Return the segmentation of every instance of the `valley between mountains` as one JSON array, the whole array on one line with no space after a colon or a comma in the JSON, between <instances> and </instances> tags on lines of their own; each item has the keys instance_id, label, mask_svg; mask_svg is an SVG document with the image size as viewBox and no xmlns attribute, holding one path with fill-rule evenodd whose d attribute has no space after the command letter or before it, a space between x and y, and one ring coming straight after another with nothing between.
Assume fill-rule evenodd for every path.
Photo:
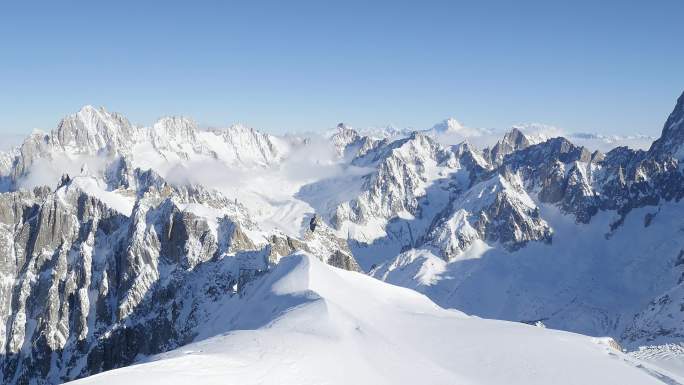
<instances>
[{"instance_id":1,"label":"valley between mountains","mask_svg":"<svg viewBox=\"0 0 684 385\"><path fill-rule=\"evenodd\" d=\"M185 117L164 117L150 126L134 125L124 115L89 106L63 119L52 132L33 132L23 143L0 154L0 382L4 384L56 384L82 378L81 383L207 383L308 383L617 384L684 383L684 167L684 93L665 122L661 136L651 143L642 136L616 138L590 134L563 134L542 125L521 125L504 132L469 128L450 118L426 130L386 128L356 130L342 123L329 132L307 135L272 135L240 125L207 130Z\"/></svg>"}]
</instances>

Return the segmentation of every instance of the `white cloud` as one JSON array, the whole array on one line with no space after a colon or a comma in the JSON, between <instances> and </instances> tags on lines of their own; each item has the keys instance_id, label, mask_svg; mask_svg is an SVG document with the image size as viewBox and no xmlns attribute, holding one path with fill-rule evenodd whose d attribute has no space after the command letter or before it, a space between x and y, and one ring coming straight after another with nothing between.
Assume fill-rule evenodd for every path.
<instances>
[{"instance_id":1,"label":"white cloud","mask_svg":"<svg viewBox=\"0 0 684 385\"><path fill-rule=\"evenodd\" d=\"M0 151L8 151L20 145L25 138L27 138L25 134L1 133L0 134Z\"/></svg>"},{"instance_id":2,"label":"white cloud","mask_svg":"<svg viewBox=\"0 0 684 385\"><path fill-rule=\"evenodd\" d=\"M61 154L54 154L52 159L42 158L36 160L31 166L28 174L17 181L18 187L27 189L31 189L38 186L49 186L55 188L62 175L67 174L71 176L81 175L82 166L86 166L87 173L91 175L103 175L107 166L108 159L97 156L68 156Z\"/></svg>"}]
</instances>

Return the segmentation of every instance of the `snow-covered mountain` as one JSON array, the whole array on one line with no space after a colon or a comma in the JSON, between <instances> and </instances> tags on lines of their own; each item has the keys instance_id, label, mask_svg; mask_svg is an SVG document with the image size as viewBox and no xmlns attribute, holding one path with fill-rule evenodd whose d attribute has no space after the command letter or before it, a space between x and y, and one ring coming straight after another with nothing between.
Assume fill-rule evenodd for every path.
<instances>
[{"instance_id":1,"label":"snow-covered mountain","mask_svg":"<svg viewBox=\"0 0 684 385\"><path fill-rule=\"evenodd\" d=\"M147 384L151 382L169 384L222 384L226 383L247 384L507 384L662 384L661 379L673 383L683 381L678 376L623 354L607 339L599 339L522 324L469 317L457 311L442 309L418 293L383 283L361 274L332 268L306 254L296 254L285 259L273 270L250 284L242 298L226 298L221 308L205 327L213 336L160 355L145 358L141 364L104 373L74 382L74 384Z\"/></svg>"},{"instance_id":2,"label":"snow-covered mountain","mask_svg":"<svg viewBox=\"0 0 684 385\"><path fill-rule=\"evenodd\" d=\"M684 174L679 164L684 146L683 95L650 150L617 147L605 153L573 143L580 137L557 137L547 128L518 126L492 140L496 132L469 128L451 119L424 130L371 135L341 123L329 135L275 136L242 126L206 130L184 117L165 117L148 127L133 125L122 115L89 106L68 117L49 133L33 133L19 146L0 155L0 379L7 384L58 383L134 363L146 357L236 329L249 329L261 337L264 325L295 324L302 304L306 317L316 317L315 305L294 292L312 291L325 302L347 307L346 316L311 326L340 334L338 322L369 323L362 310L365 302L350 304L355 285L368 286L368 297L383 296L387 286L326 267L322 263L354 271L423 293L438 305L482 317L536 324L597 337L611 337L637 357L654 357L661 353L678 363L684 359L673 346L684 342L684 256L683 216ZM530 338L548 339L548 349L563 350L552 341L572 335L456 316L403 289L385 306L378 307L377 319L393 319L413 325L400 311L427 314L441 320L414 324L436 332L416 334L396 349L421 349L418 340L436 338L437 330L451 330L444 339L453 344L482 328L482 333L531 333ZM495 378L470 376L467 359L441 367L445 374L477 383L496 383ZM343 343L357 346L340 356L372 355L388 346L350 337L344 332ZM235 360L232 344L242 339L231 334L206 341L224 360ZM500 355L490 355L493 339L473 353L492 366L507 365ZM266 293L281 278L295 286L281 299L268 299ZM339 280L340 293L304 283L318 280L317 274ZM437 357L454 351L446 348L424 355L426 369L442 363ZM366 337L375 341L399 338L377 325ZM520 342L500 336L502 354L514 356L507 348ZM316 257L291 257L284 268L280 258L303 252ZM306 344L293 346L307 364ZM160 370L168 366L163 359L147 365ZM379 372L351 359L374 378ZM571 368L566 360L558 360L553 368ZM675 369L664 382L679 383ZM280 346L271 334L264 343ZM263 314L250 308L275 307ZM286 326L283 335L301 332ZM323 346L316 336L311 349ZM185 357L179 350L167 357ZM518 372L520 381L534 382ZM383 369L391 362L376 361Z\"/></svg>"},{"instance_id":3,"label":"snow-covered mountain","mask_svg":"<svg viewBox=\"0 0 684 385\"><path fill-rule=\"evenodd\" d=\"M619 147L606 154L588 151L560 137L532 145L522 140L504 139L509 153L501 157L491 150L489 170L471 173L467 189L452 183L450 201L432 220L429 228L418 237L409 220L404 224L417 241L405 245L397 256L386 255L387 260L372 269L372 275L390 282L411 287L425 293L441 305L488 317L528 322L541 321L551 327L594 335L612 335L628 347L681 342L684 314L677 308L683 299L676 295L682 282L682 263L678 262L684 246L681 230L681 218L684 175L678 165L678 114L684 102L681 97L662 134L648 152ZM432 211L432 200L423 202ZM512 151L512 143L519 143L519 148Z\"/></svg>"}]
</instances>

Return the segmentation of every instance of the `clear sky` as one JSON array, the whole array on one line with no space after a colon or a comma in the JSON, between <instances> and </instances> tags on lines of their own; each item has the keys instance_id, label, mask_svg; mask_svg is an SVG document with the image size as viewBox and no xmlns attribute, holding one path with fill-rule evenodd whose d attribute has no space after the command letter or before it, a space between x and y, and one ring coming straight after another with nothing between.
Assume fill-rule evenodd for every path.
<instances>
[{"instance_id":1,"label":"clear sky","mask_svg":"<svg viewBox=\"0 0 684 385\"><path fill-rule=\"evenodd\" d=\"M60 118L79 109L84 104L102 105L110 110L122 112L134 122L147 124L164 115L180 114L190 116L205 125L220 126L238 121L271 132L325 129L341 121L360 127L392 124L398 127L425 128L450 115L472 127L505 128L519 122L542 122L573 131L658 134L677 97L684 89L684 1L369 1L39 1L1 1L0 6L0 133L23 133L35 128L52 129Z\"/></svg>"}]
</instances>

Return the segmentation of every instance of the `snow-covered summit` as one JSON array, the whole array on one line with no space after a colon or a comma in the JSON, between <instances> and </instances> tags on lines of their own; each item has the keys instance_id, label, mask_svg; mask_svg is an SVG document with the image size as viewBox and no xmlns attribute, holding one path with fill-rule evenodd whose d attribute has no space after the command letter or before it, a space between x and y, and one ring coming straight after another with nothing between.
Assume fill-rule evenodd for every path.
<instances>
[{"instance_id":1,"label":"snow-covered summit","mask_svg":"<svg viewBox=\"0 0 684 385\"><path fill-rule=\"evenodd\" d=\"M431 129L432 131L441 133L445 133L449 132L450 133L462 132L467 129L458 121L451 117L440 122L435 124Z\"/></svg>"},{"instance_id":2,"label":"snow-covered summit","mask_svg":"<svg viewBox=\"0 0 684 385\"><path fill-rule=\"evenodd\" d=\"M684 273L682 229L684 174L668 143L677 143L681 99L656 149L649 152L621 146L604 153L584 144L606 139L595 135L536 135L547 128L515 127L507 132L469 129L449 119L439 128L377 138L341 123L330 135L276 136L242 125L204 130L187 117L166 117L147 127L134 126L120 115L89 106L63 120L53 132L30 135L20 147L0 155L0 256L0 299L0 345L7 354L0 356L1 382L15 385L40 377L48 385L132 363L136 357L164 352L209 333L204 324L225 305L235 328L260 329L238 314L251 287L278 268L282 256L304 250L327 264L366 273L380 279L420 291L442 306L458 308L474 315L535 324L596 336L610 336L627 348L682 342L681 278ZM318 293L326 288L297 283L296 291L312 292L326 304L337 302L337 293ZM335 281L324 269L309 270ZM364 315L344 309L362 322ZM295 274L310 283L317 278ZM292 308L286 300L279 309ZM377 339L396 336L372 334Z\"/></svg>"},{"instance_id":3,"label":"snow-covered summit","mask_svg":"<svg viewBox=\"0 0 684 385\"><path fill-rule=\"evenodd\" d=\"M354 129L344 123L339 123L336 127L336 129L330 138L332 144L335 148L339 155L343 155L348 146L356 143L361 139L361 135Z\"/></svg>"},{"instance_id":4,"label":"snow-covered summit","mask_svg":"<svg viewBox=\"0 0 684 385\"><path fill-rule=\"evenodd\" d=\"M222 384L227 381L242 384L418 384L550 384L659 384L662 378L681 381L674 375L624 355L602 340L515 323L472 318L456 311L442 309L423 296L412 291L383 283L361 274L330 268L309 255L300 253L284 258L273 271L247 288L237 310L218 306L213 320L205 325L205 334L224 333L148 359L144 363L86 378L73 384L146 384L152 381L168 384ZM237 329L226 330L226 319Z\"/></svg>"},{"instance_id":5,"label":"snow-covered summit","mask_svg":"<svg viewBox=\"0 0 684 385\"><path fill-rule=\"evenodd\" d=\"M137 134L136 130L125 117L116 113L110 113L102 107L96 108L87 104L78 112L63 119L55 130L51 133L50 138L55 145L70 153L97 153L102 150L115 151L128 147L135 141Z\"/></svg>"},{"instance_id":6,"label":"snow-covered summit","mask_svg":"<svg viewBox=\"0 0 684 385\"><path fill-rule=\"evenodd\" d=\"M104 178L113 164L117 164L119 158L124 157L133 166L153 169L165 175L167 171L180 163L217 161L223 164L248 168L259 167L268 167L279 164L291 148L289 141L240 125L234 125L224 129L203 130L191 119L184 117L163 117L149 127L134 126L121 114L109 112L101 107L84 106L80 111L65 118L49 134L37 133L30 136L13 153L4 155L0 169L0 177L5 177L8 183L24 187L31 187L41 184L53 185L63 173L72 169L70 163L90 163L92 171ZM8 162L7 157L15 158Z\"/></svg>"},{"instance_id":7,"label":"snow-covered summit","mask_svg":"<svg viewBox=\"0 0 684 385\"><path fill-rule=\"evenodd\" d=\"M486 135L490 133L490 131L485 129L469 127L464 125L456 119L450 117L434 125L425 132L432 134L443 135L458 136L466 139Z\"/></svg>"}]
</instances>

